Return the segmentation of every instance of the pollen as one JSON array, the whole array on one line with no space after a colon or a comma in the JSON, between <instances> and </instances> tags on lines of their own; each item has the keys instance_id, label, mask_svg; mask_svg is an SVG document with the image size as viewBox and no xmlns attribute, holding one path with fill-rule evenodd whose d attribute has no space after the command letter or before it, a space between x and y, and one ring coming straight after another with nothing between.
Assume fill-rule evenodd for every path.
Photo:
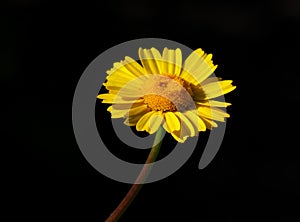
<instances>
[{"instance_id":1,"label":"pollen","mask_svg":"<svg viewBox=\"0 0 300 222\"><path fill-rule=\"evenodd\" d=\"M153 95L149 94L151 95L145 95L144 98L144 103L148 105L147 106L153 110L160 111L175 111L177 110L175 105L168 99L162 96L158 95Z\"/></svg>"},{"instance_id":2,"label":"pollen","mask_svg":"<svg viewBox=\"0 0 300 222\"><path fill-rule=\"evenodd\" d=\"M182 79L176 76L162 75L155 75L148 80L144 88L144 102L151 110L167 112L165 111L183 111L188 109L194 106L193 102L191 101L192 91L189 85Z\"/></svg>"}]
</instances>

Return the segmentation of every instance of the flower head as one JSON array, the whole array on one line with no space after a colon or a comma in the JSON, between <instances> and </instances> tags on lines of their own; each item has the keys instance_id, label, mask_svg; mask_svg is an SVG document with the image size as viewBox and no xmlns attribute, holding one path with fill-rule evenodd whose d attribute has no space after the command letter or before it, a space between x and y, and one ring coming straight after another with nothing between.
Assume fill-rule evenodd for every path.
<instances>
[{"instance_id":1,"label":"flower head","mask_svg":"<svg viewBox=\"0 0 300 222\"><path fill-rule=\"evenodd\" d=\"M137 131L146 131L151 134L156 132L160 126L161 126L175 138L178 142L184 142L188 137L192 137L197 135L199 131L203 131L217 127L216 121L222 121L230 115L220 108L232 105L229 103L218 101L213 99L236 89L231 80L221 80L220 78L210 77L217 67L212 60L212 54L206 54L202 49L198 49L191 53L183 64L182 61L182 54L180 49L173 50L165 48L161 54L156 48L146 49L139 48L139 55L141 64L126 55L125 60L115 63L112 69L107 72L107 80L104 84L109 93L98 95L98 98L104 100L101 102L112 104L108 109L113 118L125 118L125 124L132 126L136 126Z\"/></svg>"}]
</instances>

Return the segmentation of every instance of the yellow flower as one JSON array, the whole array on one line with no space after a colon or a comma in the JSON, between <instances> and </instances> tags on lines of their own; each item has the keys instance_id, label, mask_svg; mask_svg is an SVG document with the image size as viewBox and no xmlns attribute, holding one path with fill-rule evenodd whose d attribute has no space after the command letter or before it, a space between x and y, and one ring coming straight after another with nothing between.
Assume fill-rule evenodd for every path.
<instances>
[{"instance_id":1,"label":"yellow flower","mask_svg":"<svg viewBox=\"0 0 300 222\"><path fill-rule=\"evenodd\" d=\"M222 102L212 99L225 94L235 89L231 80L222 80L218 78L210 76L217 67L212 60L212 54L206 54L202 49L198 49L191 53L186 60L182 64L182 54L180 49L173 50L165 48L161 54L156 48L146 49L139 48L139 55L141 64L126 55L125 60L115 63L112 69L108 71L107 81L103 84L109 92L107 94L99 94L97 98L104 100L101 102L112 104L108 109L113 118L125 118L125 124L131 126L136 126L137 131L146 131L151 134L155 133L158 129L161 126L175 138L178 142L183 142L189 137L197 136L199 131L204 131L213 127L217 127L216 121L221 121L230 116L220 107L228 107L230 103Z\"/></svg>"}]
</instances>

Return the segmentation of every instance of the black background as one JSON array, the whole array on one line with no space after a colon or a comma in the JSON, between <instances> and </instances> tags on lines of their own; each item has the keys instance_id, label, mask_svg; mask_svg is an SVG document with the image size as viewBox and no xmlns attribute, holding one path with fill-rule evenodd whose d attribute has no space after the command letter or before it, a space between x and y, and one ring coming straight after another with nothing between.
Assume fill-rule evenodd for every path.
<instances>
[{"instance_id":1,"label":"black background","mask_svg":"<svg viewBox=\"0 0 300 222\"><path fill-rule=\"evenodd\" d=\"M226 99L233 104L227 111L231 114L222 146L212 163L201 172L197 167L208 133L200 134L199 145L188 162L176 173L164 180L144 186L138 196L120 221L299 221L299 177L300 163L298 139L299 109L295 107L300 102L298 90L299 70L299 48L300 3L296 0L258 1L186 1L181 2L161 1L97 1L61 2L29 0L1 3L0 23L1 27L0 77L1 81L1 123L3 178L5 201L10 221L75 221L104 221L131 186L117 182L103 176L91 167L81 154L73 135L71 115L73 93L82 72L94 58L107 49L125 41L139 38L154 37L177 41L193 49L201 48L214 54L214 62L219 65L216 74L224 79L232 79L237 88L233 93L227 95ZM138 153L129 149L126 153L118 141L110 142L114 137L106 107L97 103L97 121L104 122L99 128L101 135L120 157L135 162L143 162L147 153ZM167 137L160 158L168 154L173 139Z\"/></svg>"}]
</instances>

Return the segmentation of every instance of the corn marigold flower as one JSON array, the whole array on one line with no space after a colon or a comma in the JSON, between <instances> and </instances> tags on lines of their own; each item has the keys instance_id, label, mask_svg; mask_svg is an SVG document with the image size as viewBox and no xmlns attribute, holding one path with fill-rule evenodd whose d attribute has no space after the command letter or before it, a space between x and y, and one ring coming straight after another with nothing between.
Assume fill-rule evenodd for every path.
<instances>
[{"instance_id":1,"label":"corn marigold flower","mask_svg":"<svg viewBox=\"0 0 300 222\"><path fill-rule=\"evenodd\" d=\"M183 142L189 137L197 136L199 131L203 131L217 127L216 121L224 121L230 115L221 109L232 104L219 101L213 99L235 90L231 80L221 80L220 78L210 77L217 67L212 60L212 54L206 54L202 49L198 49L192 52L183 63L182 60L182 54L179 48L175 50L164 48L162 55L156 48L146 49L140 48L138 52L141 64L127 56L120 62L114 63L113 68L107 71L107 81L103 84L109 92L97 96L104 103L112 104L108 109L111 114L112 118L125 118L125 124L129 126L136 126L137 131L146 131L151 134L155 133L161 126L179 142Z\"/></svg>"}]
</instances>

